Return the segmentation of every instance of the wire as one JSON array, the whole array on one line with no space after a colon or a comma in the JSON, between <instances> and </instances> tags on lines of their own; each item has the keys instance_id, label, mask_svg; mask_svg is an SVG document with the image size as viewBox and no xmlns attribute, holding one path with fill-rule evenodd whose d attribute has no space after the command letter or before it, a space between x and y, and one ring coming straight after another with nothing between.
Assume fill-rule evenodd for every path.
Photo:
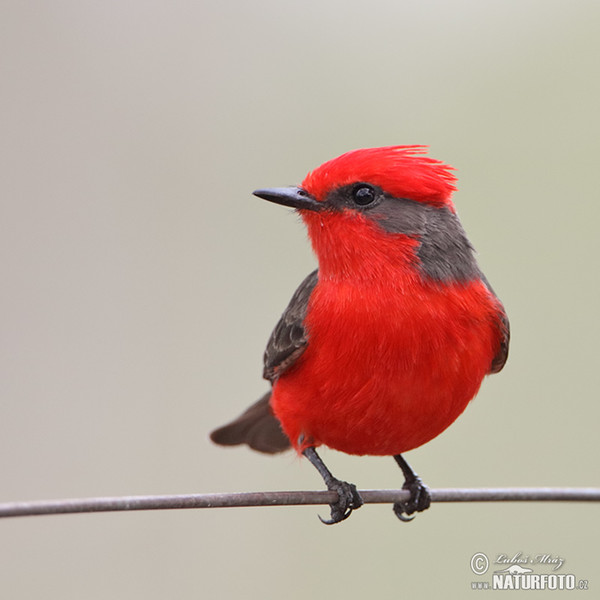
<instances>
[{"instance_id":1,"label":"wire","mask_svg":"<svg viewBox=\"0 0 600 600\"><path fill-rule=\"evenodd\" d=\"M31 501L0 503L0 518L24 516L79 513L149 510L214 508L229 507L279 506L329 504L337 501L337 493L332 491L273 491L267 492L218 493L212 494L164 495L108 497ZM466 488L462 489L450 488L430 490L432 502L600 502L600 488ZM407 490L360 490L359 492L365 504L392 503L409 499L410 494Z\"/></svg>"}]
</instances>

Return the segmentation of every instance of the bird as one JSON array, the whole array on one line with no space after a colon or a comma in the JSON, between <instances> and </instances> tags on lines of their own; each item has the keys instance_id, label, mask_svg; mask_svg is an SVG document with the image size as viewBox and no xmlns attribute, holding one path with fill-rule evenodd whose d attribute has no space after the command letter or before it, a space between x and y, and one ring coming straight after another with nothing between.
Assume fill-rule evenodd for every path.
<instances>
[{"instance_id":1,"label":"bird","mask_svg":"<svg viewBox=\"0 0 600 600\"><path fill-rule=\"evenodd\" d=\"M257 189L254 196L296 210L305 225L319 266L302 281L270 336L264 355L264 376L272 388L240 416L209 434L213 442L222 445L246 445L259 452L275 454L292 447L315 466L328 490L337 492L338 500L330 504L331 518L320 520L329 525L343 521L364 503L356 486L334 476L316 451L322 445L352 455L392 456L402 471L409 498L392 505L397 518L407 521L430 506L430 490L401 455L432 440L453 423L477 393L485 376L502 371L508 356L510 329L505 309L479 267L474 250L459 219L452 197L457 181L452 167L427 155L428 146L404 145L352 150L322 164L307 175L299 186Z\"/></svg>"}]
</instances>

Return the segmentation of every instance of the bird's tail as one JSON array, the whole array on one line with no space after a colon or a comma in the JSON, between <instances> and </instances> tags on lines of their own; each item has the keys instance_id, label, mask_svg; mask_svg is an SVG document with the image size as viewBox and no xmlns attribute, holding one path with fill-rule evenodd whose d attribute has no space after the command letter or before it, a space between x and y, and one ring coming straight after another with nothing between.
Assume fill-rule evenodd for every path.
<instances>
[{"instance_id":1,"label":"bird's tail","mask_svg":"<svg viewBox=\"0 0 600 600\"><path fill-rule=\"evenodd\" d=\"M213 431L210 435L212 441L221 445L236 445L247 444L251 448L260 452L273 454L284 451L291 447L290 441L283 431L279 422L273 413L269 403L272 392L268 392L237 418L231 422Z\"/></svg>"}]
</instances>

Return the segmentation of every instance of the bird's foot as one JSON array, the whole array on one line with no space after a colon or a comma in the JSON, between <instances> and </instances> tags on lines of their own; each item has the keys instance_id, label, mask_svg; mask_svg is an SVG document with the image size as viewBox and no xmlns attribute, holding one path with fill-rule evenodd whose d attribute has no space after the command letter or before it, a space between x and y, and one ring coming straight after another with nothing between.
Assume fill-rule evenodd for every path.
<instances>
[{"instance_id":1,"label":"bird's foot","mask_svg":"<svg viewBox=\"0 0 600 600\"><path fill-rule=\"evenodd\" d=\"M332 477L327 483L327 487L329 491L335 491L338 495L338 501L334 503L330 504L331 514L331 519L324 519L318 516L322 523L329 525L338 523L348 518L354 509L358 509L364 503L355 485Z\"/></svg>"},{"instance_id":2,"label":"bird's foot","mask_svg":"<svg viewBox=\"0 0 600 600\"><path fill-rule=\"evenodd\" d=\"M415 477L414 480L405 482L402 489L410 491L410 498L405 501L401 501L394 503L393 508L394 512L399 519L405 522L414 520L414 513L423 511L429 508L431 501L431 496L429 490L419 477Z\"/></svg>"}]
</instances>

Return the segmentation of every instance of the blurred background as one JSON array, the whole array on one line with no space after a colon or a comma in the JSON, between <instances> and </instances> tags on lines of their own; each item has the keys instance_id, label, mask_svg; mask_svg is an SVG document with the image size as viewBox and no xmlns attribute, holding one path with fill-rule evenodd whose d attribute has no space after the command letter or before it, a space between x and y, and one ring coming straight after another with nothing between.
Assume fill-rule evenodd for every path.
<instances>
[{"instance_id":1,"label":"blurred background","mask_svg":"<svg viewBox=\"0 0 600 600\"><path fill-rule=\"evenodd\" d=\"M0 497L2 501L94 496L322 488L315 469L290 454L274 457L210 445L208 433L246 408L267 388L261 377L264 344L294 289L315 264L303 227L294 213L251 197L253 188L297 184L311 168L349 149L394 144L428 144L432 156L456 166L460 191L453 197L483 268L509 312L513 334L510 359L503 373L486 380L479 395L453 427L406 458L431 487L528 486L598 486L599 385L598 164L600 157L600 5L593 0L416 1L372 0L105 2L4 0L0 5L0 277ZM600 586L597 543L600 521L597 505L439 504L409 524L399 523L389 506L366 506L341 525L326 528L316 519L327 507L231 509L38 517L0 521L0 595L7 598L336 598L467 597L476 578L468 564L475 553L561 556L567 562L561 570ZM350 457L324 450L323 457L337 475L364 488L399 488L402 477L392 458Z\"/></svg>"}]
</instances>

